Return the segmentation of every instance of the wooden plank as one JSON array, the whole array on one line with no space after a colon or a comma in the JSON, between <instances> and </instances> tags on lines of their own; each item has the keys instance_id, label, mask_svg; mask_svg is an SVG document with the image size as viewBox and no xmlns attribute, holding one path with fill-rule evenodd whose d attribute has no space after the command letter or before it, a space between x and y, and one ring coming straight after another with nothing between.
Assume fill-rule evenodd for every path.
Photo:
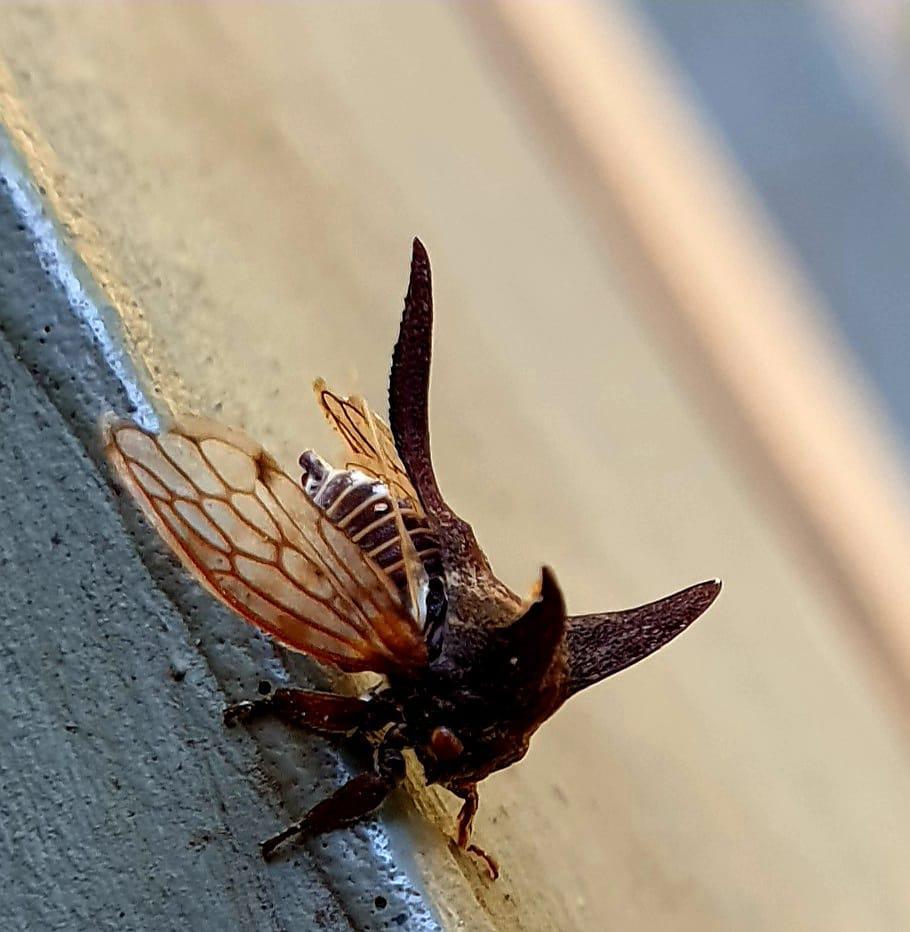
<instances>
[{"instance_id":1,"label":"wooden plank","mask_svg":"<svg viewBox=\"0 0 910 932\"><path fill-rule=\"evenodd\" d=\"M527 5L506 1L469 9L486 36L501 51L519 97L532 112L545 146L578 193L581 204L607 234L613 254L622 254L629 276L645 299L639 302L659 334L684 343L683 363L709 406L724 419L723 427L740 446L744 463L769 490L782 517L793 525L877 654L876 663L898 682L902 715L910 685L910 578L903 570L910 556L910 513L904 464L890 437L879 408L828 327L814 295L765 221L745 182L674 87L674 74L645 36L612 4Z\"/></svg>"}]
</instances>

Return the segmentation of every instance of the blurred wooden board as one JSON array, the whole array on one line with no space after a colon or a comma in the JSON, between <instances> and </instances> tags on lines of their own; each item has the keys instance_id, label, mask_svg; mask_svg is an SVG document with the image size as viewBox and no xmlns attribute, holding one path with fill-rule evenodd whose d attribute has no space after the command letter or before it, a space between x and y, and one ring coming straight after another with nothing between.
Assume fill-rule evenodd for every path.
<instances>
[{"instance_id":1,"label":"blurred wooden board","mask_svg":"<svg viewBox=\"0 0 910 932\"><path fill-rule=\"evenodd\" d=\"M505 0L479 9L480 34L493 44L549 156L575 188L583 212L595 221L622 262L641 313L654 322L658 336L678 344L676 356L708 409L721 418L724 434L741 448L744 464L773 496L782 517L805 542L867 643L874 646L905 713L910 693L910 579L904 571L910 552L910 504L905 461L848 351L826 325L828 317L774 232L747 182L724 152L721 140L695 119L692 106L674 88L675 74L648 36L619 17L608 21L589 4L572 4L559 10L544 3L529 9Z\"/></svg>"},{"instance_id":2,"label":"blurred wooden board","mask_svg":"<svg viewBox=\"0 0 910 932\"><path fill-rule=\"evenodd\" d=\"M380 400L404 284L410 237L421 234L435 262L439 313L433 403L434 439L442 482L509 580L524 590L545 560L555 566L575 611L634 604L704 577L723 576L726 591L708 617L664 654L573 702L538 738L527 760L485 785L478 828L481 843L498 852L505 881L490 888L469 872L468 886L501 928L902 928L910 921L906 882L910 858L909 760L903 731L891 720L873 682L879 670L846 634L851 611L772 509L678 374L685 348L654 337L618 257L611 265L601 230L579 206L568 180L553 168L474 30L453 6L397 3L380 5L5 7L0 49L19 101L53 151L49 180L75 218L83 252L111 281L161 391L171 400L248 428L290 461L302 447L330 443L307 391L313 375ZM464 882L447 857L420 839L443 902L465 918Z\"/></svg>"}]
</instances>

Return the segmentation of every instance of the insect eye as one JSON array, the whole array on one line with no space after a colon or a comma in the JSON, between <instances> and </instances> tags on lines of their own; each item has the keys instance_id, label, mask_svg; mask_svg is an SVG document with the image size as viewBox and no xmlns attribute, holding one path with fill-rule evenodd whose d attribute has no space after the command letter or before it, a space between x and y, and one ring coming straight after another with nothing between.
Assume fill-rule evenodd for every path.
<instances>
[{"instance_id":1,"label":"insect eye","mask_svg":"<svg viewBox=\"0 0 910 932\"><path fill-rule=\"evenodd\" d=\"M438 726L433 730L430 741L430 747L437 759L444 761L454 760L463 752L464 746L461 740L448 728L444 726Z\"/></svg>"}]
</instances>

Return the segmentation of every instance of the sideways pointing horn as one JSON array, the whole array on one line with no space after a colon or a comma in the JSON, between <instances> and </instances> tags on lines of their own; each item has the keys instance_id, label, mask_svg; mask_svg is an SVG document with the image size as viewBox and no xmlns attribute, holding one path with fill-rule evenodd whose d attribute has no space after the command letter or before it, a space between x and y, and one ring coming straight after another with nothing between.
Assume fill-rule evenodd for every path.
<instances>
[{"instance_id":1,"label":"sideways pointing horn","mask_svg":"<svg viewBox=\"0 0 910 932\"><path fill-rule=\"evenodd\" d=\"M567 633L569 660L569 696L645 658L681 633L708 609L721 591L720 580L711 580L693 586L654 602L635 608L613 612L573 616L569 618Z\"/></svg>"}]
</instances>

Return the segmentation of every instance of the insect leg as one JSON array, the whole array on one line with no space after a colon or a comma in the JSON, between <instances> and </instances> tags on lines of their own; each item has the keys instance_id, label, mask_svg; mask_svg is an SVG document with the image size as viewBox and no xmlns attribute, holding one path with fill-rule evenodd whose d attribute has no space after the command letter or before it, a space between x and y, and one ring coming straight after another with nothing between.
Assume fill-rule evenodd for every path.
<instances>
[{"instance_id":1,"label":"insect leg","mask_svg":"<svg viewBox=\"0 0 910 932\"><path fill-rule=\"evenodd\" d=\"M353 824L371 813L380 806L392 789L403 779L405 772L405 762L395 735L390 732L393 741L386 741L377 749L375 757L375 771L354 777L329 797L316 804L300 820L261 844L263 859L270 860L279 844L296 835L315 835Z\"/></svg>"},{"instance_id":2,"label":"insect leg","mask_svg":"<svg viewBox=\"0 0 910 932\"><path fill-rule=\"evenodd\" d=\"M489 870L492 879L496 880L499 875L499 865L495 858L476 845L470 843L470 837L479 803L479 798L475 782L451 788L454 793L465 801L457 818L457 829L456 842L459 848L474 854L484 860Z\"/></svg>"},{"instance_id":3,"label":"insect leg","mask_svg":"<svg viewBox=\"0 0 910 932\"><path fill-rule=\"evenodd\" d=\"M456 840L459 847L467 850L474 819L479 805L479 798L475 783L460 786L452 791L465 801L457 818L457 833Z\"/></svg>"},{"instance_id":4,"label":"insect leg","mask_svg":"<svg viewBox=\"0 0 910 932\"><path fill-rule=\"evenodd\" d=\"M239 722L246 723L265 716L273 716L288 724L317 732L349 735L357 731L379 728L395 718L397 711L393 705L381 699L362 699L325 692L288 688L278 688L269 695L256 700L241 702L227 707L224 714L225 724L230 727Z\"/></svg>"}]
</instances>

